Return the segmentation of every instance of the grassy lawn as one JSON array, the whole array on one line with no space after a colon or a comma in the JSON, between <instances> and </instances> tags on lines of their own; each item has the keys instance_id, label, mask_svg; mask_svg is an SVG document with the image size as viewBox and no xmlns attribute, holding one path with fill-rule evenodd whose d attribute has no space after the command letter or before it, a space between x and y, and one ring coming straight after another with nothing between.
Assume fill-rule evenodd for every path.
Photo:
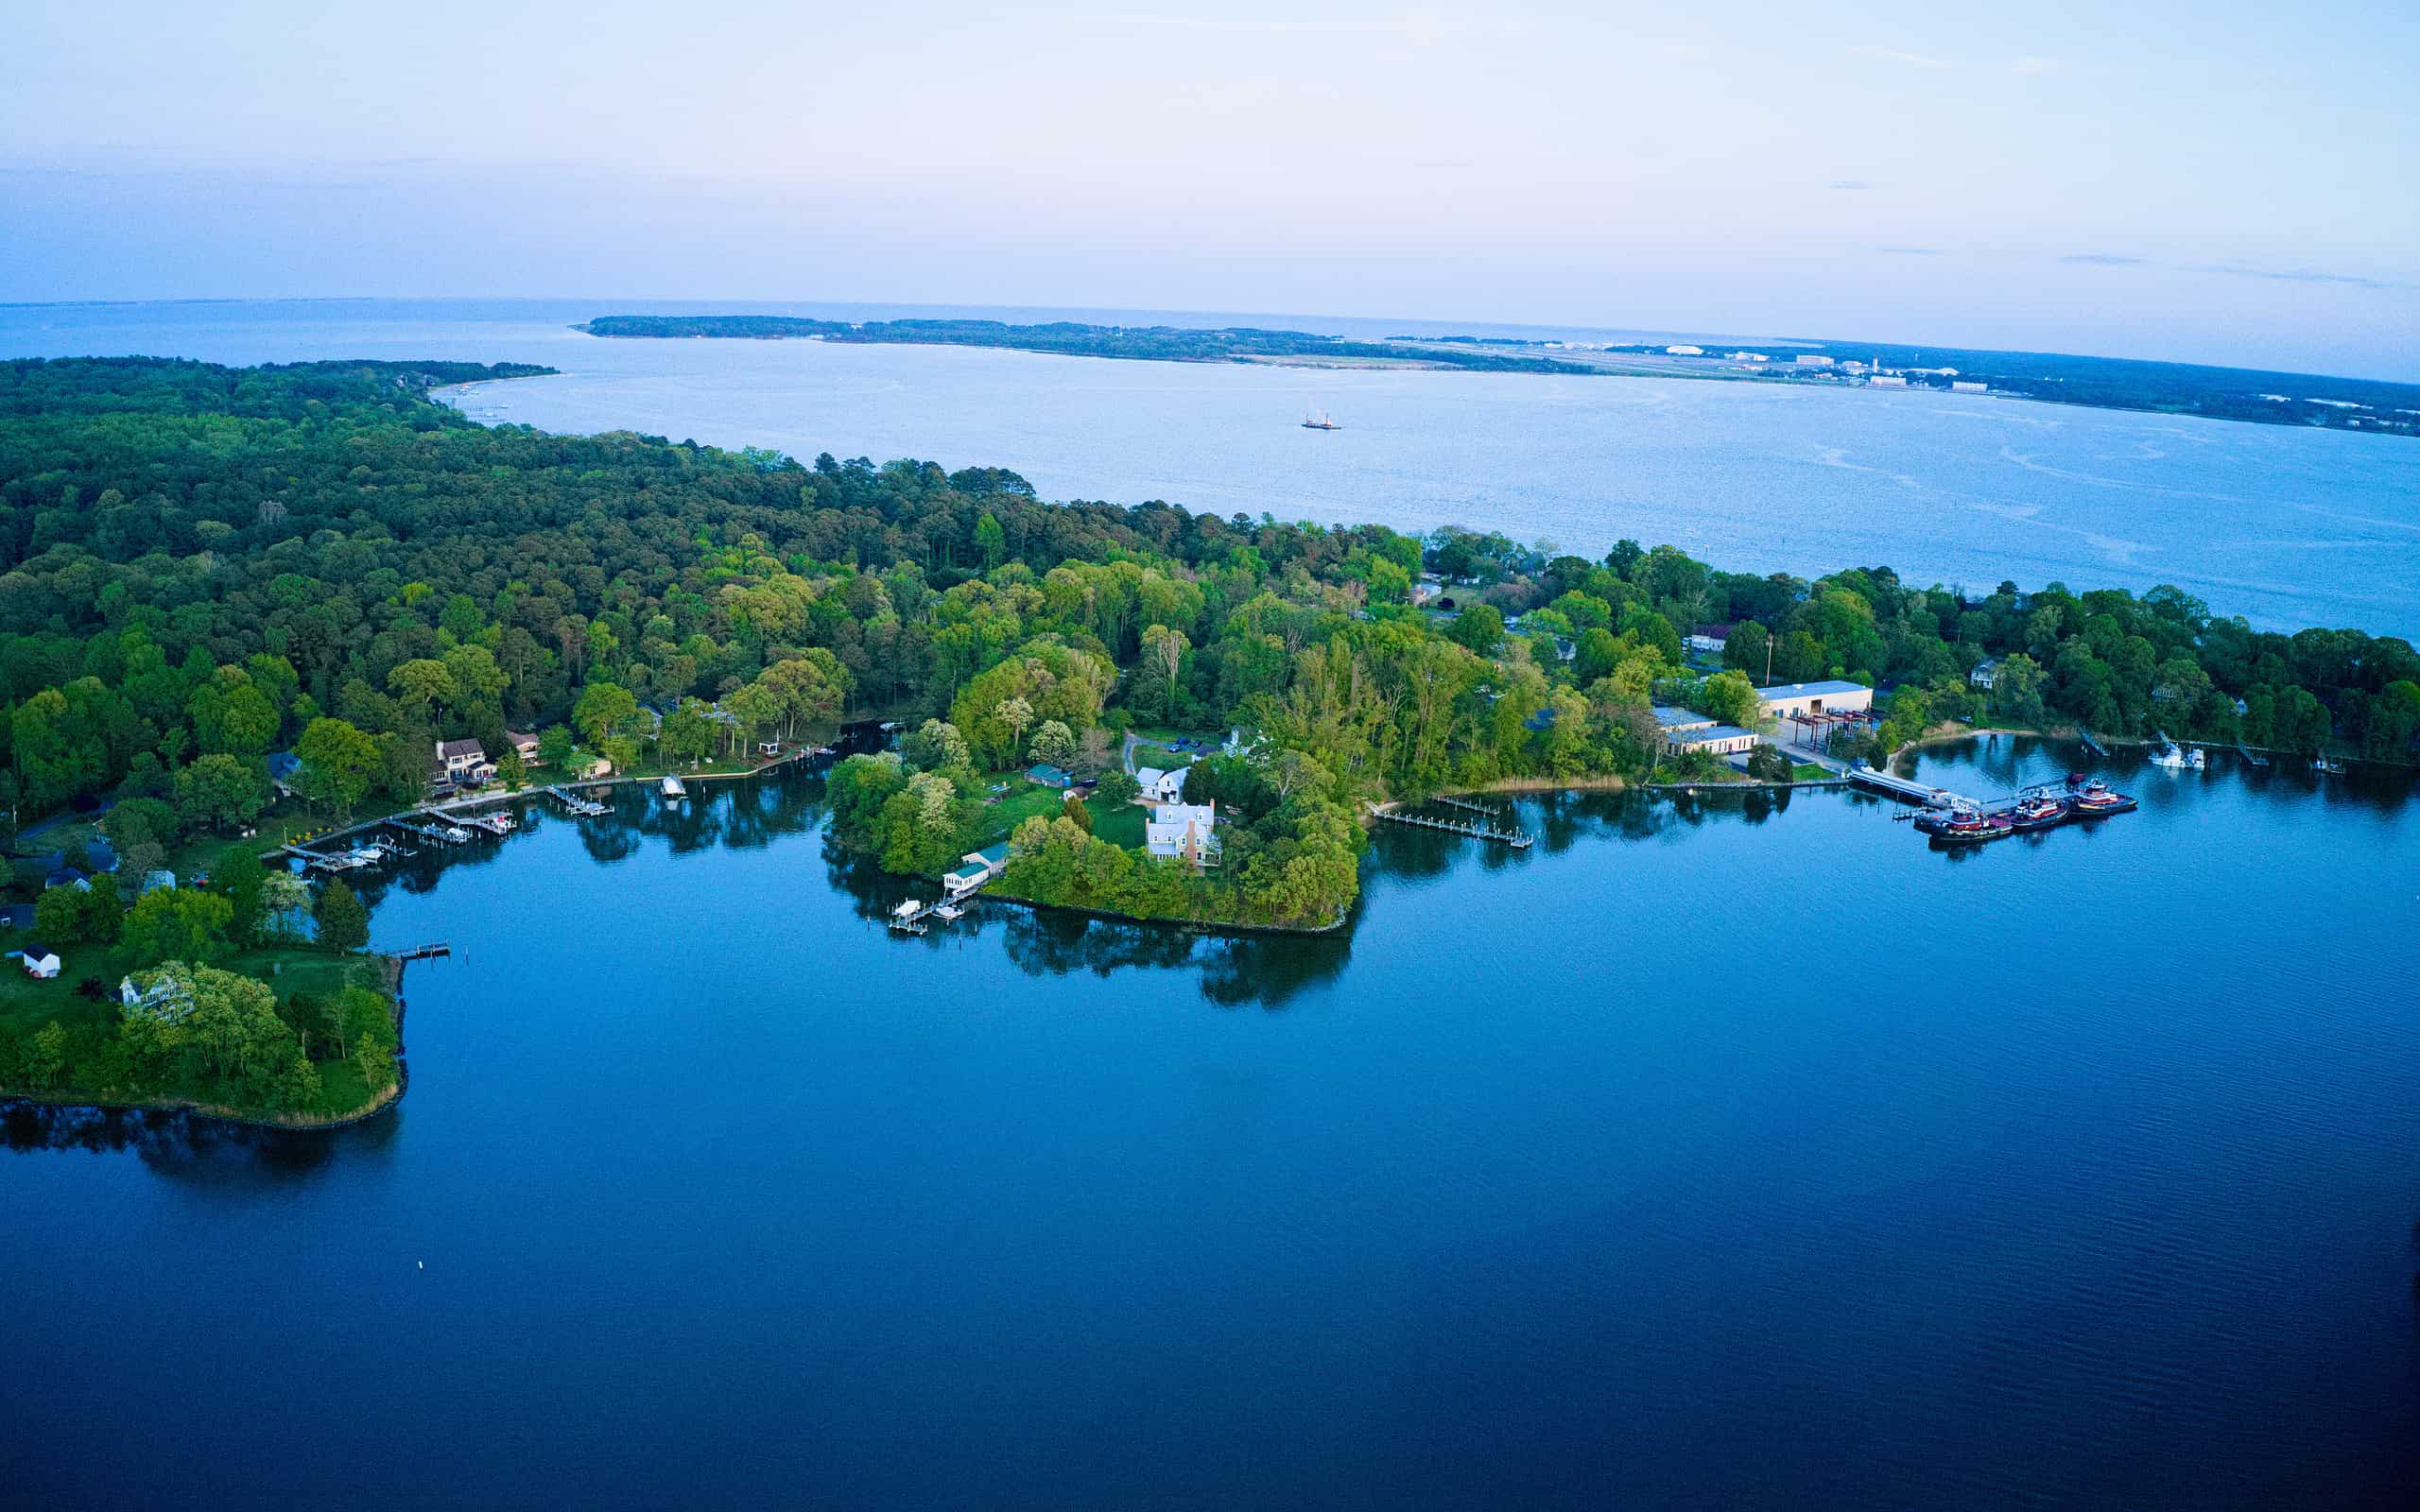
<instances>
[{"instance_id":1,"label":"grassy lawn","mask_svg":"<svg viewBox=\"0 0 2420 1512\"><path fill-rule=\"evenodd\" d=\"M1045 786L1028 782L1021 773L991 775L989 782L1005 782L1009 790L983 810L987 829L983 844L987 845L1006 838L1028 816L1057 817L1064 804L1063 790Z\"/></svg>"},{"instance_id":2,"label":"grassy lawn","mask_svg":"<svg viewBox=\"0 0 2420 1512\"><path fill-rule=\"evenodd\" d=\"M1798 764L1793 766L1792 780L1799 782L1821 781L1836 775L1824 767L1812 764Z\"/></svg>"},{"instance_id":3,"label":"grassy lawn","mask_svg":"<svg viewBox=\"0 0 2420 1512\"><path fill-rule=\"evenodd\" d=\"M0 1023L22 1035L56 1019L71 1029L79 1023L112 1024L116 1022L118 983L135 968L130 955L117 946L81 945L57 947L63 962L60 977L44 982L27 976L16 960L0 960ZM268 982L282 1002L302 991L322 998L350 984L383 989L381 968L375 960L361 956L339 956L317 949L287 947L242 952L209 964ZM104 982L108 994L98 1000L78 995L76 986L89 976ZM29 932L9 932L6 949L21 949L30 937Z\"/></svg>"},{"instance_id":4,"label":"grassy lawn","mask_svg":"<svg viewBox=\"0 0 2420 1512\"><path fill-rule=\"evenodd\" d=\"M1147 811L1135 803L1112 803L1095 798L1087 805L1094 818L1094 833L1097 837L1130 850L1139 850L1144 847Z\"/></svg>"}]
</instances>

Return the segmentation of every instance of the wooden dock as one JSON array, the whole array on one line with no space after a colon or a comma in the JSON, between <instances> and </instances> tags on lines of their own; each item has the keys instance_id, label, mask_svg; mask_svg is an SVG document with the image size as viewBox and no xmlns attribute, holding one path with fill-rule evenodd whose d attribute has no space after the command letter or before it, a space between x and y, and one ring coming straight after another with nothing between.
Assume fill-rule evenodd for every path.
<instances>
[{"instance_id":1,"label":"wooden dock","mask_svg":"<svg viewBox=\"0 0 2420 1512\"><path fill-rule=\"evenodd\" d=\"M440 941L411 947L388 953L394 959L400 962L451 956L450 943Z\"/></svg>"},{"instance_id":2,"label":"wooden dock","mask_svg":"<svg viewBox=\"0 0 2420 1512\"><path fill-rule=\"evenodd\" d=\"M1391 809L1377 809L1373 811L1376 817L1392 822L1457 834L1488 842L1503 844L1517 850L1530 849L1533 843L1533 838L1522 830L1502 828L1494 824L1467 822L1405 813Z\"/></svg>"},{"instance_id":3,"label":"wooden dock","mask_svg":"<svg viewBox=\"0 0 2420 1512\"><path fill-rule=\"evenodd\" d=\"M1427 801L1476 815L1489 821L1500 821L1504 816L1501 811L1492 806L1461 799L1441 795L1431 796Z\"/></svg>"}]
</instances>

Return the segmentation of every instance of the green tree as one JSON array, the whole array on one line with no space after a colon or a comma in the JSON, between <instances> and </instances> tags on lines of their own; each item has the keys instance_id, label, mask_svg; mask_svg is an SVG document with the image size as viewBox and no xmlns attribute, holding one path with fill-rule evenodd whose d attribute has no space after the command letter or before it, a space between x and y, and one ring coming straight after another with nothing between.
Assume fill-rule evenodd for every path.
<instances>
[{"instance_id":1,"label":"green tree","mask_svg":"<svg viewBox=\"0 0 2420 1512\"><path fill-rule=\"evenodd\" d=\"M369 937L369 920L367 911L356 894L339 879L331 879L322 888L316 913L320 943L335 952L352 952L366 948Z\"/></svg>"},{"instance_id":2,"label":"green tree","mask_svg":"<svg viewBox=\"0 0 2420 1512\"><path fill-rule=\"evenodd\" d=\"M66 1070L67 1034L58 1020L52 1020L30 1037L23 1058L24 1074L28 1083L37 1091L47 1091L59 1084Z\"/></svg>"},{"instance_id":3,"label":"green tree","mask_svg":"<svg viewBox=\"0 0 2420 1512\"><path fill-rule=\"evenodd\" d=\"M978 519L975 531L975 545L982 558L986 572L997 569L1006 558L1008 548L1004 530L996 517L987 509Z\"/></svg>"},{"instance_id":4,"label":"green tree","mask_svg":"<svg viewBox=\"0 0 2420 1512\"><path fill-rule=\"evenodd\" d=\"M614 682L591 682L582 693L574 710L573 722L593 746L598 746L637 714L637 701L628 689Z\"/></svg>"},{"instance_id":5,"label":"green tree","mask_svg":"<svg viewBox=\"0 0 2420 1512\"><path fill-rule=\"evenodd\" d=\"M294 785L305 800L334 812L340 821L348 818L382 773L383 756L376 740L345 719L322 716L309 723L295 746L295 756L302 764L294 778Z\"/></svg>"},{"instance_id":6,"label":"green tree","mask_svg":"<svg viewBox=\"0 0 2420 1512\"><path fill-rule=\"evenodd\" d=\"M125 917L122 934L123 944L137 965L149 966L172 959L199 962L215 959L228 950L227 932L233 917L230 900L214 892L180 887L162 887L142 895Z\"/></svg>"},{"instance_id":7,"label":"green tree","mask_svg":"<svg viewBox=\"0 0 2420 1512\"><path fill-rule=\"evenodd\" d=\"M178 809L189 826L224 831L251 824L266 810L268 789L264 774L231 754L210 752L178 773L176 781Z\"/></svg>"},{"instance_id":8,"label":"green tree","mask_svg":"<svg viewBox=\"0 0 2420 1512\"><path fill-rule=\"evenodd\" d=\"M1492 656L1504 637L1504 621L1501 612L1492 605L1475 604L1462 610L1447 626L1445 633L1449 639L1480 656Z\"/></svg>"}]
</instances>

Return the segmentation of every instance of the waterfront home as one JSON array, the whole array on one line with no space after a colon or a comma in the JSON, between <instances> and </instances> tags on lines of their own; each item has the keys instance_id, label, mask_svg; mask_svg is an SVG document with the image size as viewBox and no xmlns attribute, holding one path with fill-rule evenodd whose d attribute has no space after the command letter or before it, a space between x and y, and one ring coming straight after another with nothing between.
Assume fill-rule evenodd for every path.
<instances>
[{"instance_id":1,"label":"waterfront home","mask_svg":"<svg viewBox=\"0 0 2420 1512\"><path fill-rule=\"evenodd\" d=\"M1146 850L1154 857L1185 860L1198 868L1215 864L1221 847L1216 833L1216 801L1206 804L1164 803L1155 807L1146 824Z\"/></svg>"},{"instance_id":2,"label":"waterfront home","mask_svg":"<svg viewBox=\"0 0 2420 1512\"><path fill-rule=\"evenodd\" d=\"M459 786L475 786L492 780L495 773L494 765L488 761L480 743L473 739L436 742L437 760L444 782Z\"/></svg>"},{"instance_id":3,"label":"waterfront home","mask_svg":"<svg viewBox=\"0 0 2420 1512\"><path fill-rule=\"evenodd\" d=\"M961 868L943 876L942 881L945 892L952 898L960 897L980 887L1005 871L1009 854L1008 847L1001 845L964 854L961 858Z\"/></svg>"},{"instance_id":4,"label":"waterfront home","mask_svg":"<svg viewBox=\"0 0 2420 1512\"><path fill-rule=\"evenodd\" d=\"M1988 691L1995 686L2000 663L1999 660L1987 658L1978 662L1969 675L1970 684L1977 689Z\"/></svg>"},{"instance_id":5,"label":"waterfront home","mask_svg":"<svg viewBox=\"0 0 2420 1512\"><path fill-rule=\"evenodd\" d=\"M1135 775L1140 796L1147 803L1180 803L1189 768L1182 767L1171 769L1145 766L1137 769Z\"/></svg>"},{"instance_id":6,"label":"waterfront home","mask_svg":"<svg viewBox=\"0 0 2420 1512\"><path fill-rule=\"evenodd\" d=\"M20 954L26 974L38 979L47 980L54 979L60 974L62 965L60 957L47 946L39 944L28 944Z\"/></svg>"},{"instance_id":7,"label":"waterfront home","mask_svg":"<svg viewBox=\"0 0 2420 1512\"><path fill-rule=\"evenodd\" d=\"M291 751L271 752L267 759L267 771L273 786L281 796L290 798L295 794L294 782L302 765L301 759Z\"/></svg>"},{"instance_id":8,"label":"waterfront home","mask_svg":"<svg viewBox=\"0 0 2420 1512\"><path fill-rule=\"evenodd\" d=\"M90 876L81 869L72 867L62 867L48 874L45 880L45 890L62 886L71 886L90 891Z\"/></svg>"},{"instance_id":9,"label":"waterfront home","mask_svg":"<svg viewBox=\"0 0 2420 1512\"><path fill-rule=\"evenodd\" d=\"M1698 625L1686 638L1685 644L1689 651L1706 655L1715 655L1722 651L1734 627L1727 624Z\"/></svg>"},{"instance_id":10,"label":"waterfront home","mask_svg":"<svg viewBox=\"0 0 2420 1512\"><path fill-rule=\"evenodd\" d=\"M1861 713L1871 711L1874 692L1870 687L1846 680L1834 679L1772 686L1758 691L1765 719L1773 720L1804 719L1818 715Z\"/></svg>"},{"instance_id":11,"label":"waterfront home","mask_svg":"<svg viewBox=\"0 0 2420 1512\"><path fill-rule=\"evenodd\" d=\"M1054 788L1063 789L1073 785L1075 780L1072 774L1055 765L1043 763L1028 767L1025 774L1028 781L1038 785Z\"/></svg>"},{"instance_id":12,"label":"waterfront home","mask_svg":"<svg viewBox=\"0 0 2420 1512\"><path fill-rule=\"evenodd\" d=\"M525 766L534 766L545 765L539 754L541 742L535 733L507 730L506 742L521 759Z\"/></svg>"},{"instance_id":13,"label":"waterfront home","mask_svg":"<svg viewBox=\"0 0 2420 1512\"><path fill-rule=\"evenodd\" d=\"M124 1013L172 1022L182 1019L192 1012L195 1005L193 983L187 978L164 968L122 977L119 998Z\"/></svg>"}]
</instances>

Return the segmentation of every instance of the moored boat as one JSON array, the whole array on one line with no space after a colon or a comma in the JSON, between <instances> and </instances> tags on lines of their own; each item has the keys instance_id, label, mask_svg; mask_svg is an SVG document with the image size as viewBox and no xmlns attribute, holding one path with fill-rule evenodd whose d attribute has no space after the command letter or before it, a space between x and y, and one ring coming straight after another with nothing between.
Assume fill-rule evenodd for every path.
<instances>
[{"instance_id":1,"label":"moored boat","mask_svg":"<svg viewBox=\"0 0 2420 1512\"><path fill-rule=\"evenodd\" d=\"M2070 817L2070 800L2047 792L2033 792L2023 798L2009 816L2011 826L2020 832L2052 828Z\"/></svg>"},{"instance_id":2,"label":"moored boat","mask_svg":"<svg viewBox=\"0 0 2420 1512\"><path fill-rule=\"evenodd\" d=\"M685 797L685 788L676 775L668 773L664 776L660 784L660 792L666 799L678 799Z\"/></svg>"},{"instance_id":3,"label":"moored boat","mask_svg":"<svg viewBox=\"0 0 2420 1512\"><path fill-rule=\"evenodd\" d=\"M2136 799L2110 789L2104 782L2095 779L2086 782L2071 801L2070 811L2073 816L2081 818L2095 818L2131 811L2137 807Z\"/></svg>"},{"instance_id":4,"label":"moored boat","mask_svg":"<svg viewBox=\"0 0 2420 1512\"><path fill-rule=\"evenodd\" d=\"M1946 810L1930 812L1915 820L1916 827L1935 839L1949 844L1974 844L2005 837L2015 833L2011 817L2004 814L1987 815L1973 807L1957 806Z\"/></svg>"}]
</instances>

